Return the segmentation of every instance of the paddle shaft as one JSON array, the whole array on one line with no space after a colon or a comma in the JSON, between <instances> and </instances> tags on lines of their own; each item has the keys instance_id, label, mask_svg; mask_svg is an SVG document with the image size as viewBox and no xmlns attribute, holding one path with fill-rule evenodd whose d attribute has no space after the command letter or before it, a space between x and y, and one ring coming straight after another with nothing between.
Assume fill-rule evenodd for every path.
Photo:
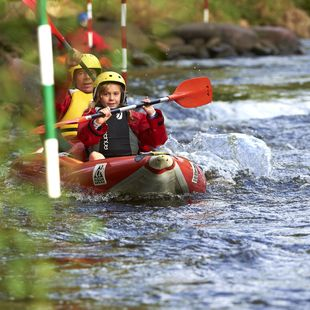
<instances>
[{"instance_id":1,"label":"paddle shaft","mask_svg":"<svg viewBox=\"0 0 310 310\"><path fill-rule=\"evenodd\" d=\"M52 32L56 37L63 45L72 56L75 52L75 51L65 38L58 30L53 23L50 18L48 18L50 26L51 26ZM93 73L85 64L81 59L79 62L79 63L82 68L89 76L92 80L93 81L95 81L96 77Z\"/></svg>"},{"instance_id":2,"label":"paddle shaft","mask_svg":"<svg viewBox=\"0 0 310 310\"><path fill-rule=\"evenodd\" d=\"M143 102L136 104L126 106L119 108L111 109L111 113L114 114L131 110L141 107L145 105L151 105L158 104L158 103L170 101L170 99L167 95L167 97L163 97L158 99L151 100L151 101L147 103ZM88 120L97 118L105 116L104 115L104 114L100 112L94 114L85 116L83 119L83 121L88 121Z\"/></svg>"},{"instance_id":3,"label":"paddle shaft","mask_svg":"<svg viewBox=\"0 0 310 310\"><path fill-rule=\"evenodd\" d=\"M49 16L48 17L48 21L52 31L52 33L63 45L72 56L75 52L75 51L69 43L65 38L59 31L54 24ZM94 82L96 78L96 77L93 73L85 64L81 59L79 62L79 63L82 68L89 76ZM35 12L36 8L36 0L23 0L23 3L29 7L29 8Z\"/></svg>"},{"instance_id":4,"label":"paddle shaft","mask_svg":"<svg viewBox=\"0 0 310 310\"><path fill-rule=\"evenodd\" d=\"M72 56L75 52L71 45L69 43L65 38L58 30L52 22L50 18L48 18L50 26L51 26L52 32L56 37L63 45ZM82 60L80 60L79 63L82 68L89 76L92 80L93 81L95 81L96 78L92 71L88 68Z\"/></svg>"}]
</instances>

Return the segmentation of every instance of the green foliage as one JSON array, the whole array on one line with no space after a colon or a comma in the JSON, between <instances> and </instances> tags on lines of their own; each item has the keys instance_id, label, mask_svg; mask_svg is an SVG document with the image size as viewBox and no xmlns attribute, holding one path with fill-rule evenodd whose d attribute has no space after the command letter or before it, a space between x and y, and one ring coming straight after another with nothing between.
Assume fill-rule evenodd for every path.
<instances>
[{"instance_id":1,"label":"green foliage","mask_svg":"<svg viewBox=\"0 0 310 310\"><path fill-rule=\"evenodd\" d=\"M222 20L226 22L235 22L239 20L242 16L242 12L239 8L240 2L238 6L236 6L235 1L223 0L224 1L213 0L215 1L210 1L210 5L209 10L214 17L215 20ZM250 10L249 9L248 13L252 11Z\"/></svg>"},{"instance_id":2,"label":"green foliage","mask_svg":"<svg viewBox=\"0 0 310 310\"><path fill-rule=\"evenodd\" d=\"M242 19L247 20L250 24L254 25L273 24L278 24L281 20L285 11L294 4L292 0L272 1L274 0L238 0L234 1L224 0L214 0L210 2L210 11L214 21L219 22L225 22L238 23Z\"/></svg>"},{"instance_id":3,"label":"green foliage","mask_svg":"<svg viewBox=\"0 0 310 310\"><path fill-rule=\"evenodd\" d=\"M1 282L0 287L1 291L7 299L20 301L28 299L39 300L46 299L49 286L49 282L53 277L54 264L50 261L36 259L37 251L41 248L42 242L34 239L23 232L23 228L46 226L51 221L51 208L46 197L34 193L33 189L26 186L19 192L13 191L9 188L2 188L0 198L1 203L0 208L0 253L2 260L0 267Z\"/></svg>"},{"instance_id":4,"label":"green foliage","mask_svg":"<svg viewBox=\"0 0 310 310\"><path fill-rule=\"evenodd\" d=\"M165 34L172 27L183 23L196 22L202 21L203 15L203 7L204 1L193 1L181 0L176 2L163 0L152 0L148 1L142 0L138 0L127 3L127 7L128 21L137 25L142 29L147 30L157 35ZM310 10L310 2L307 0L283 0L279 1L269 0L211 0L208 5L212 22L237 23L243 18L253 25L266 24L278 24L281 20L285 11L294 6L296 6L309 12ZM100 16L105 18L119 21L120 17L120 3L113 0L104 0L102 1L94 1L94 16Z\"/></svg>"},{"instance_id":5,"label":"green foliage","mask_svg":"<svg viewBox=\"0 0 310 310\"><path fill-rule=\"evenodd\" d=\"M310 15L310 1L308 0L294 0L295 5L299 7L304 10Z\"/></svg>"}]
</instances>

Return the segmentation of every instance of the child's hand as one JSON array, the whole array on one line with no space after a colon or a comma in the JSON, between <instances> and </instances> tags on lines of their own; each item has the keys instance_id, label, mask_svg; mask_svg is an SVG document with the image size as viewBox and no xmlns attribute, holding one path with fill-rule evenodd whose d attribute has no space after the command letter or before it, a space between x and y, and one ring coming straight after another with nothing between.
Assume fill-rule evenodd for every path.
<instances>
[{"instance_id":1,"label":"child's hand","mask_svg":"<svg viewBox=\"0 0 310 310\"><path fill-rule=\"evenodd\" d=\"M150 103L151 101L147 96L146 98L141 101L145 103L146 103L145 107L144 105L143 108L147 114L147 115L153 117L151 116L155 116L156 112L153 106L152 105L148 105L147 103Z\"/></svg>"},{"instance_id":2,"label":"child's hand","mask_svg":"<svg viewBox=\"0 0 310 310\"><path fill-rule=\"evenodd\" d=\"M112 114L110 108L108 107L106 107L102 109L98 112L104 113L102 114L105 115L94 120L94 123L98 125L103 125L101 124L106 123L106 121L110 118Z\"/></svg>"}]
</instances>

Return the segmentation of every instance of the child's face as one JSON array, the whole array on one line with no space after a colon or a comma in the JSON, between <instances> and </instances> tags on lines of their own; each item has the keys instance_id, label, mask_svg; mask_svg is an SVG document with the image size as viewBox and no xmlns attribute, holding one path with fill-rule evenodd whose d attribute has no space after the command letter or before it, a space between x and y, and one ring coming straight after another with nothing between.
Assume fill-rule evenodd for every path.
<instances>
[{"instance_id":1,"label":"child's face","mask_svg":"<svg viewBox=\"0 0 310 310\"><path fill-rule=\"evenodd\" d=\"M92 80L86 72L82 69L76 69L74 73L74 77L75 87L85 93L92 93L93 89L93 82ZM94 75L95 77L96 75L96 71L93 69L89 69Z\"/></svg>"},{"instance_id":2,"label":"child's face","mask_svg":"<svg viewBox=\"0 0 310 310\"><path fill-rule=\"evenodd\" d=\"M110 83L112 84L103 85L100 91L100 103L104 106L106 106L112 108L116 108L120 105L122 90L120 85L118 84L114 84Z\"/></svg>"}]
</instances>

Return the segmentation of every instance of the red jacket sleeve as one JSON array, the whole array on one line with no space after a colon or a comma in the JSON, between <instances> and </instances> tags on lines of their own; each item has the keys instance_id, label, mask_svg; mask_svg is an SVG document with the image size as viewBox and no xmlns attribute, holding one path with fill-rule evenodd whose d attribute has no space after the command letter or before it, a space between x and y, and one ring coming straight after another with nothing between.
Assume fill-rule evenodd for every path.
<instances>
[{"instance_id":1,"label":"red jacket sleeve","mask_svg":"<svg viewBox=\"0 0 310 310\"><path fill-rule=\"evenodd\" d=\"M168 137L166 132L166 128L164 124L164 118L162 112L156 108L156 117L151 119L143 113L136 112L132 112L133 120L130 121L129 124L131 128L138 138L140 145L140 151L149 151L163 144L167 141Z\"/></svg>"},{"instance_id":2,"label":"red jacket sleeve","mask_svg":"<svg viewBox=\"0 0 310 310\"><path fill-rule=\"evenodd\" d=\"M86 147L97 144L101 139L103 135L107 132L108 128L107 124L103 124L102 126L97 129L94 127L93 120L91 120L83 123L79 123L78 128L78 132L77 137ZM83 115L90 115L96 113L96 109L92 109L83 113Z\"/></svg>"},{"instance_id":3,"label":"red jacket sleeve","mask_svg":"<svg viewBox=\"0 0 310 310\"><path fill-rule=\"evenodd\" d=\"M111 50L111 47L105 42L104 38L97 33L98 32L93 31L93 41L94 49L98 52L100 52L106 50Z\"/></svg>"},{"instance_id":4,"label":"red jacket sleeve","mask_svg":"<svg viewBox=\"0 0 310 310\"><path fill-rule=\"evenodd\" d=\"M71 103L72 98L70 93L67 91L64 97L65 98L60 98L60 95L59 97L56 102L55 108L56 106L57 121L60 121L63 117L67 111Z\"/></svg>"}]
</instances>

